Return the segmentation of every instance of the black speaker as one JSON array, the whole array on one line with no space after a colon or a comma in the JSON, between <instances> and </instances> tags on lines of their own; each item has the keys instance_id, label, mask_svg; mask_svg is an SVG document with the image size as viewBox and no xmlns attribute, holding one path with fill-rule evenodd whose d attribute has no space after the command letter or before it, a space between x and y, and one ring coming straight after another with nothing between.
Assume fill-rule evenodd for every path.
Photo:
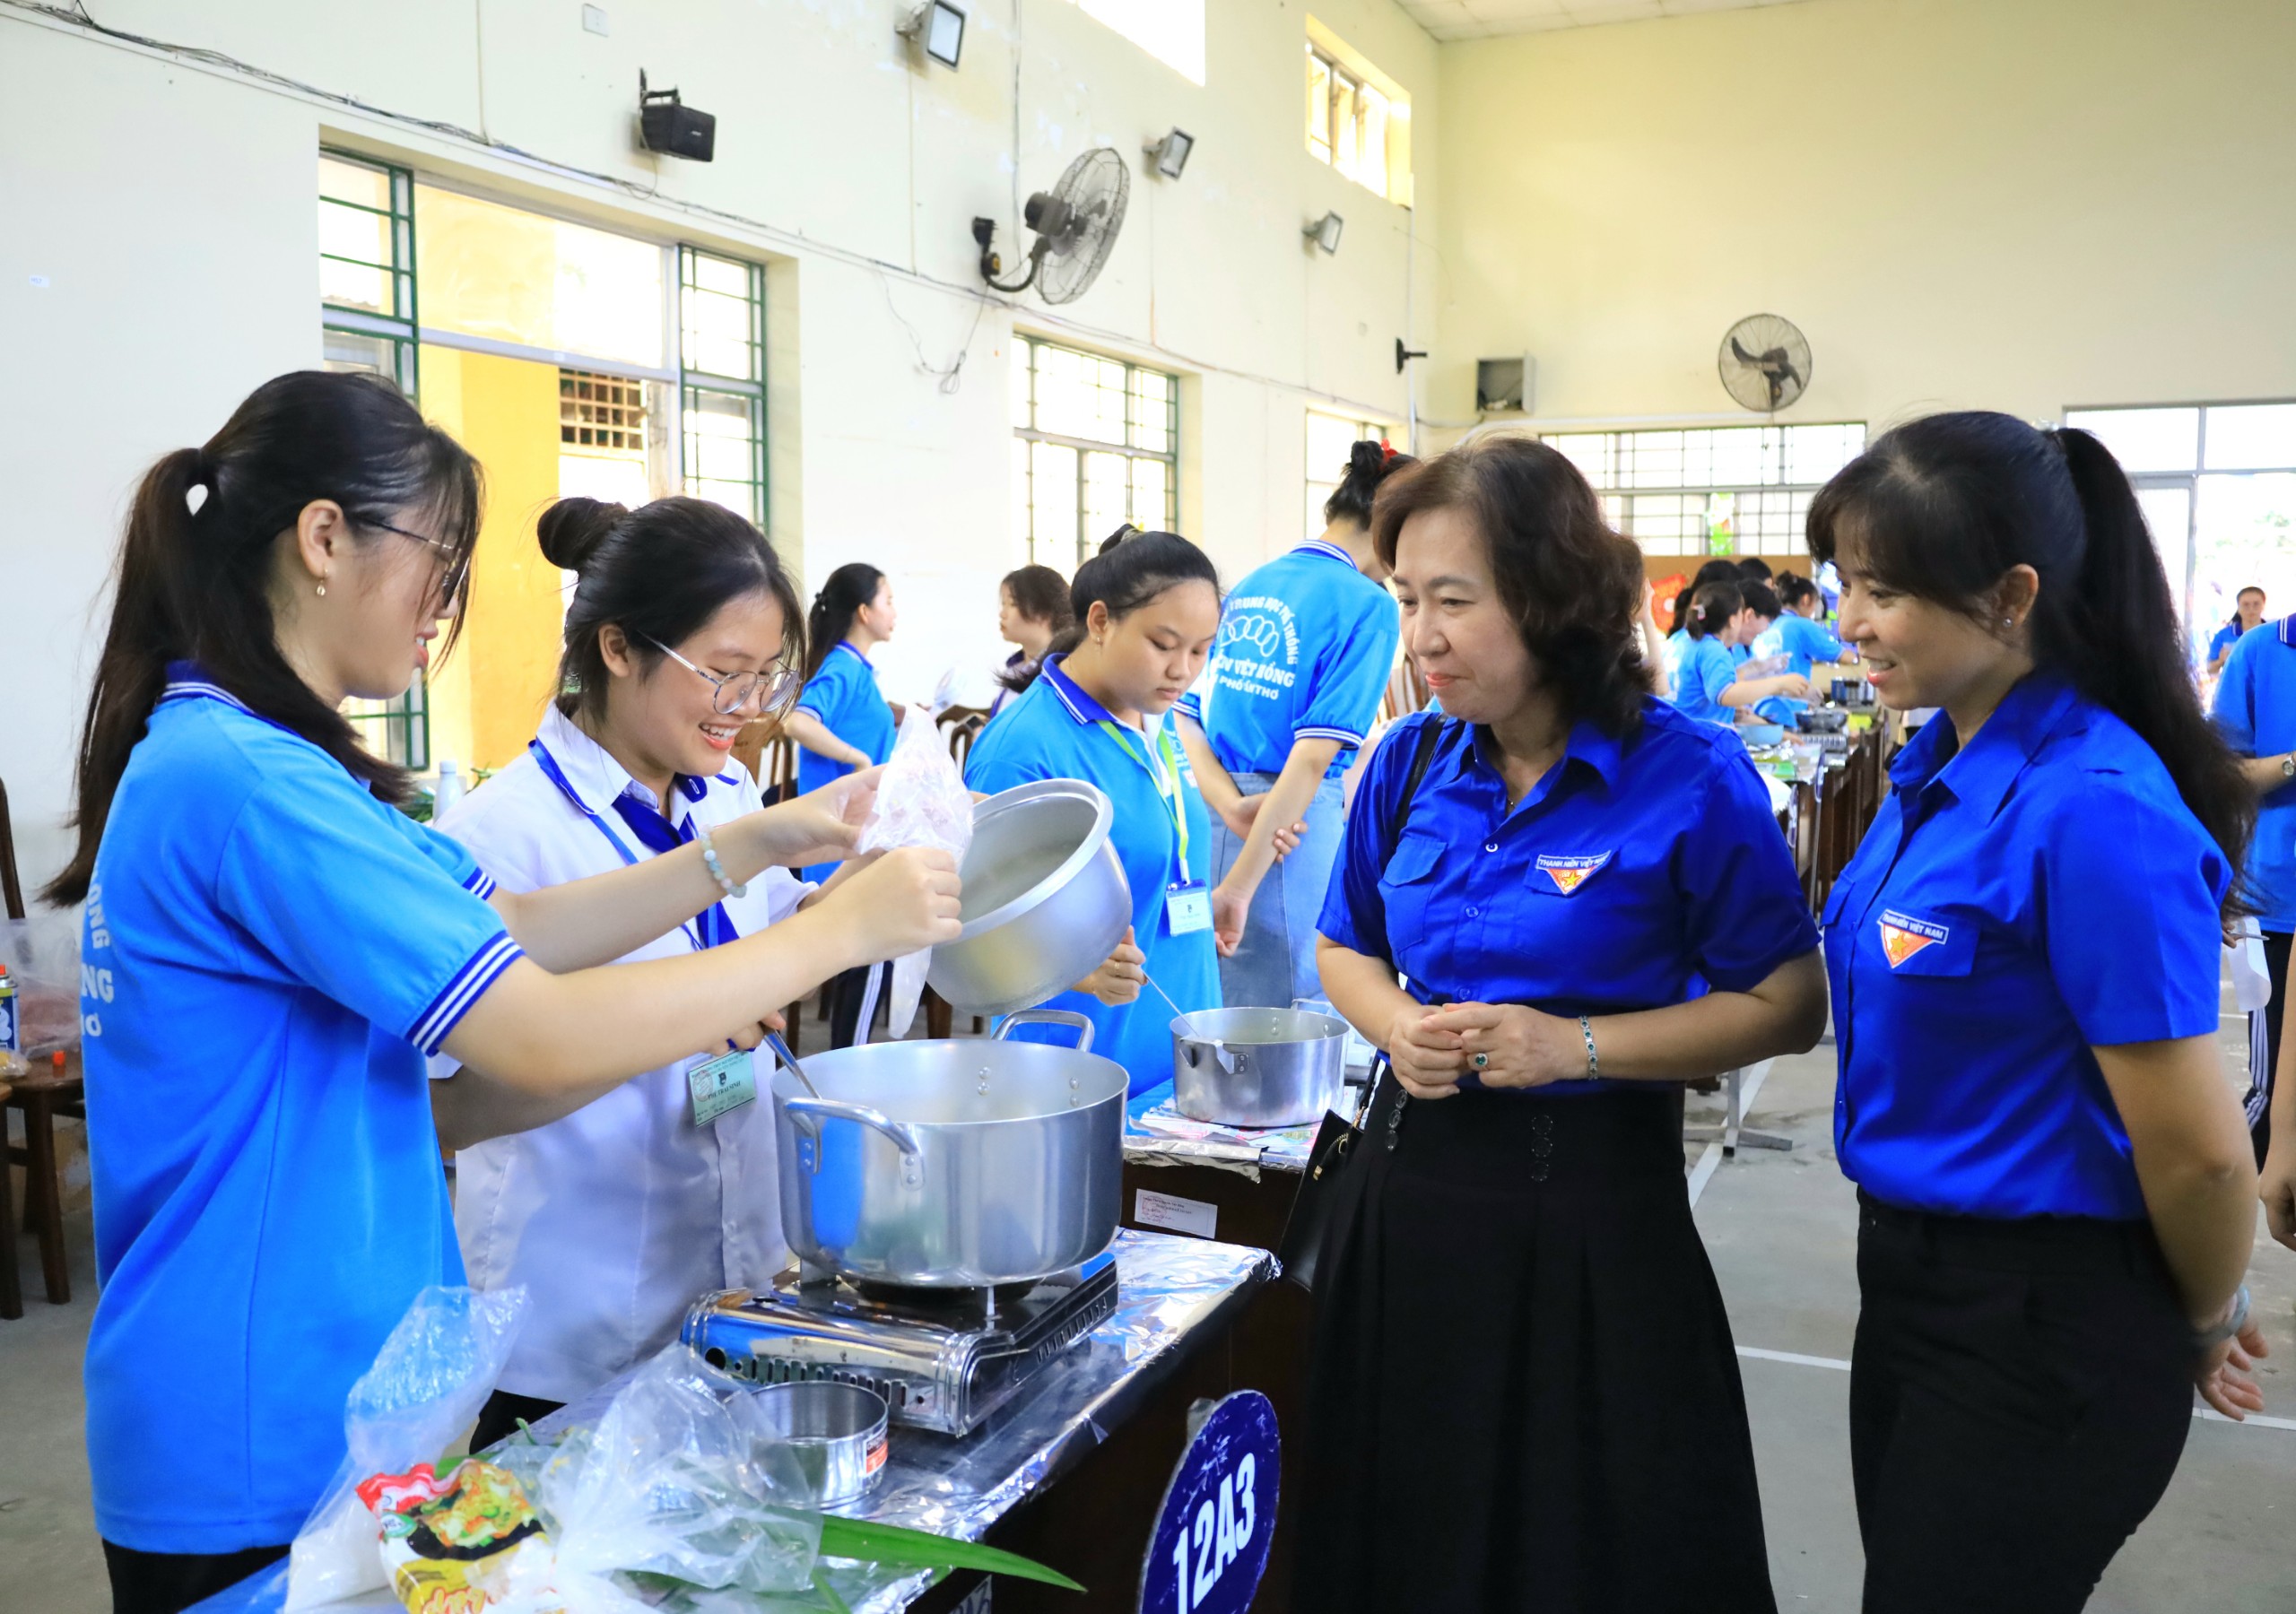
<instances>
[{"instance_id":1,"label":"black speaker","mask_svg":"<svg viewBox=\"0 0 2296 1614\"><path fill-rule=\"evenodd\" d=\"M650 91L642 71L640 117L642 144L649 151L705 163L714 159L715 116L683 106L677 91Z\"/></svg>"}]
</instances>

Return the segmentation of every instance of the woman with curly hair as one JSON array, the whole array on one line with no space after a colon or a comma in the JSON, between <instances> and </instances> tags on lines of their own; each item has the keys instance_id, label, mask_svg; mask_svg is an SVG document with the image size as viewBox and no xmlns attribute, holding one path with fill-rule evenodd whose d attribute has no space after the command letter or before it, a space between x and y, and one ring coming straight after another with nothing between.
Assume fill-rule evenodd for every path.
<instances>
[{"instance_id":1,"label":"woman with curly hair","mask_svg":"<svg viewBox=\"0 0 2296 1614\"><path fill-rule=\"evenodd\" d=\"M1444 707L1396 725L1369 763L1321 922L1321 975L1334 1005L1386 1055L1364 1133L1341 1187L1318 1280L1300 1606L1324 1610L1772 1610L1749 1427L1727 1320L1688 1204L1679 1141L1682 1084L1816 1043L1826 1016L1816 933L1761 782L1735 737L1650 697L1637 629L1643 586L1636 546L1608 529L1584 478L1551 446L1493 438L1394 476L1377 497L1372 535L1401 599L1403 640Z\"/></svg>"}]
</instances>

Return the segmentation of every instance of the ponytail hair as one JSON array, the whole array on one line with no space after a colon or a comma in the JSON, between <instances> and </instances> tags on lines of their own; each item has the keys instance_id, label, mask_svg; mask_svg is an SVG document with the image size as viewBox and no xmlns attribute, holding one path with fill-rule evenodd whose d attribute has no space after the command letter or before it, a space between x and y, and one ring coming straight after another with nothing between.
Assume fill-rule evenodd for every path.
<instances>
[{"instance_id":1,"label":"ponytail hair","mask_svg":"<svg viewBox=\"0 0 2296 1614\"><path fill-rule=\"evenodd\" d=\"M881 569L864 562L850 562L833 570L815 596L806 617L804 678L808 682L817 676L829 654L849 634L855 617L872 602L885 575Z\"/></svg>"},{"instance_id":2,"label":"ponytail hair","mask_svg":"<svg viewBox=\"0 0 2296 1614\"><path fill-rule=\"evenodd\" d=\"M1073 621L1048 644L1044 662L1074 650L1085 637L1088 614L1094 604L1103 605L1109 620L1123 620L1176 586L1191 581L1207 582L1217 594L1220 585L1216 567L1197 545L1173 533L1144 531L1126 523L1103 542L1095 556L1080 566L1069 588ZM1006 686L1019 692L1031 685L1041 672L1040 664L1017 669Z\"/></svg>"},{"instance_id":3,"label":"ponytail hair","mask_svg":"<svg viewBox=\"0 0 2296 1614\"><path fill-rule=\"evenodd\" d=\"M1788 570L1777 576L1774 586L1782 605L1788 609L1797 608L1804 601L1816 596L1819 591L1813 581Z\"/></svg>"},{"instance_id":4,"label":"ponytail hair","mask_svg":"<svg viewBox=\"0 0 2296 1614\"><path fill-rule=\"evenodd\" d=\"M1992 623L1991 593L2013 567L2031 566L2041 583L2028 624L2035 665L2061 672L2083 696L2123 720L2161 759L2184 802L2235 868L2241 867L2257 807L2232 753L2202 712L2186 664L2173 595L2127 477L2100 439L2079 429L2037 430L2005 413L1966 412L1931 416L1886 432L1815 496L1807 518L1810 550L1822 561L1848 546L1851 569L1880 585Z\"/></svg>"},{"instance_id":5,"label":"ponytail hair","mask_svg":"<svg viewBox=\"0 0 2296 1614\"><path fill-rule=\"evenodd\" d=\"M1399 453L1382 440L1363 439L1352 445L1348 466L1340 482L1323 505L1323 512L1327 526L1345 520L1368 529L1371 523L1374 500L1378 488L1389 475L1419 463L1413 456Z\"/></svg>"},{"instance_id":6,"label":"ponytail hair","mask_svg":"<svg viewBox=\"0 0 2296 1614\"><path fill-rule=\"evenodd\" d=\"M481 513L480 473L474 459L445 432L427 423L395 386L367 374L297 371L261 385L204 447L171 451L147 472L135 494L115 568L115 597L76 754L74 856L41 895L57 907L84 899L112 800L175 659L196 661L205 676L259 716L319 747L384 802L404 803L411 789L406 771L363 749L352 725L293 672L279 648L270 593L277 542L311 503L329 499L343 508L353 543L418 544L382 530L382 524L422 531L448 553L427 550L413 563L444 567L448 610L458 620Z\"/></svg>"},{"instance_id":7,"label":"ponytail hair","mask_svg":"<svg viewBox=\"0 0 2296 1614\"><path fill-rule=\"evenodd\" d=\"M665 659L661 646L675 646L703 627L726 604L757 594L770 597L782 612L781 662L795 669L806 657L804 614L789 577L770 542L750 521L709 500L672 496L635 509L585 498L562 499L544 510L538 522L539 544L548 562L579 576L565 617L556 702L561 713L603 715L610 680L600 643L600 629L611 623L623 629L630 653L648 669ZM794 700L799 684L792 679L783 704Z\"/></svg>"},{"instance_id":8,"label":"ponytail hair","mask_svg":"<svg viewBox=\"0 0 2296 1614\"><path fill-rule=\"evenodd\" d=\"M1683 627L1693 641L1719 634L1744 608L1746 602L1740 584L1727 581L1709 581L1698 586L1693 594L1685 590L1690 603L1683 613Z\"/></svg>"},{"instance_id":9,"label":"ponytail hair","mask_svg":"<svg viewBox=\"0 0 2296 1614\"><path fill-rule=\"evenodd\" d=\"M1741 576L1736 561L1717 558L1705 562L1693 576L1692 581L1675 597L1673 620L1668 629L1669 634L1685 629L1688 626L1690 608L1699 590L1709 583L1723 582L1735 584Z\"/></svg>"}]
</instances>

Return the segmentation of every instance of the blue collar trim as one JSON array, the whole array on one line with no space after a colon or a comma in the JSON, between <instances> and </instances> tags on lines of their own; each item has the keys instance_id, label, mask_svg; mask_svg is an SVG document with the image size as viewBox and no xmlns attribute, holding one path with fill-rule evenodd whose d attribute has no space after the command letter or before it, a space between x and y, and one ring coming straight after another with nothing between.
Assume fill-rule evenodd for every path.
<instances>
[{"instance_id":1,"label":"blue collar trim","mask_svg":"<svg viewBox=\"0 0 2296 1614\"><path fill-rule=\"evenodd\" d=\"M167 666L167 681L159 698L161 701L177 699L196 698L214 699L252 716L258 716L240 699L218 684L195 663L187 660L170 661Z\"/></svg>"},{"instance_id":2,"label":"blue collar trim","mask_svg":"<svg viewBox=\"0 0 2296 1614\"><path fill-rule=\"evenodd\" d=\"M1339 561L1352 570L1359 569L1352 557L1343 549L1321 539L1314 539L1297 546L1292 552L1295 554L1312 554L1329 558Z\"/></svg>"},{"instance_id":3,"label":"blue collar trim","mask_svg":"<svg viewBox=\"0 0 2296 1614\"><path fill-rule=\"evenodd\" d=\"M1104 721L1114 722L1113 715L1062 670L1065 654L1047 657L1039 674L1075 722L1083 725Z\"/></svg>"},{"instance_id":4,"label":"blue collar trim","mask_svg":"<svg viewBox=\"0 0 2296 1614\"><path fill-rule=\"evenodd\" d=\"M1889 769L1894 786L1909 793L1918 793L1941 783L1956 799L1990 818L2042 743L2061 726L2081 699L2068 680L2055 671L2036 671L2011 689L1967 747L1961 746L1949 715L1940 711L1893 759Z\"/></svg>"}]
</instances>

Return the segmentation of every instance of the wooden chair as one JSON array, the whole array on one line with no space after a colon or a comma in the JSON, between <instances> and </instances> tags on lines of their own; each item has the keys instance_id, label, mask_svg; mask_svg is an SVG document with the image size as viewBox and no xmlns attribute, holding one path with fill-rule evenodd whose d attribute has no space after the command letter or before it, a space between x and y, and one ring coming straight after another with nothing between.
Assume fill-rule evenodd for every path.
<instances>
[{"instance_id":1,"label":"wooden chair","mask_svg":"<svg viewBox=\"0 0 2296 1614\"><path fill-rule=\"evenodd\" d=\"M5 1167L19 1163L26 1167L24 1228L38 1234L46 1292L52 1304L66 1304L70 1297L59 1168L55 1144L54 1122L61 1116L85 1122L84 1097L76 1049L56 1066L12 1080L12 1085L0 1090L0 1202L8 1199ZM4 785L0 783L0 892L10 920L27 918L14 849ZM14 1230L0 1212L0 1235L4 1235L6 1275L0 1278L0 1304L19 1289L14 1274ZM12 1107L23 1115L27 1140L22 1146L6 1142L5 1114ZM17 1312L0 1311L0 1315L21 1315L20 1299Z\"/></svg>"}]
</instances>

